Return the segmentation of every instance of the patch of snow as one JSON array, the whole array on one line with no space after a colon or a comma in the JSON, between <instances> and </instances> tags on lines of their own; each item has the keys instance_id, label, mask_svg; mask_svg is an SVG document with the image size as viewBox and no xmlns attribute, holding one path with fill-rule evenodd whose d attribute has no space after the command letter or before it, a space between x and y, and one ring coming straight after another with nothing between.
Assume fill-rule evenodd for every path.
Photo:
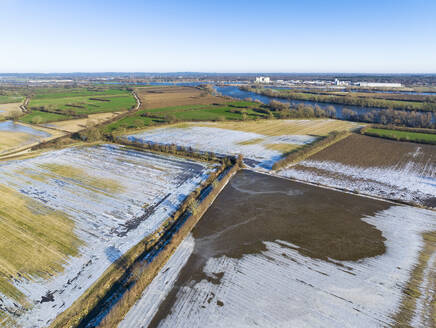
<instances>
[{"instance_id":1,"label":"patch of snow","mask_svg":"<svg viewBox=\"0 0 436 328\"><path fill-rule=\"evenodd\" d=\"M228 154L235 155L242 154L245 158L256 162L257 167L262 168L271 169L272 165L282 157L282 152L269 149L265 146L268 144L280 143L302 145L313 142L317 137L305 135L295 135L267 136L260 134L249 132L239 131L210 127L193 126L186 128L169 127L165 128L159 128L128 136L129 140L167 144L176 144L180 146L191 147L194 149L202 151L210 151L221 154ZM241 143L248 142L255 139L263 139L257 143L253 144L240 145Z\"/></svg>"},{"instance_id":2,"label":"patch of snow","mask_svg":"<svg viewBox=\"0 0 436 328\"><path fill-rule=\"evenodd\" d=\"M149 286L147 286L138 302L130 309L123 320L118 326L118 328L143 327L147 327L153 318L153 314L157 311L160 305L173 287L181 270L188 260L194 249L194 239L191 234L179 245L179 246L169 260L154 279Z\"/></svg>"},{"instance_id":3,"label":"patch of snow","mask_svg":"<svg viewBox=\"0 0 436 328\"><path fill-rule=\"evenodd\" d=\"M430 163L423 166L410 162L401 167L358 167L346 165L337 162L305 160L292 167L280 171L279 175L338 188L346 189L380 197L420 203L425 199L436 196L436 167ZM316 173L312 169L318 170Z\"/></svg>"},{"instance_id":4,"label":"patch of snow","mask_svg":"<svg viewBox=\"0 0 436 328\"><path fill-rule=\"evenodd\" d=\"M428 326L432 319L431 317L432 309L432 300L435 292L436 292L431 284L435 278L434 276L435 274L434 270L436 263L436 251L430 257L424 270L423 275L423 280L420 285L419 288L421 294L417 301L414 316L412 320L412 327L424 327Z\"/></svg>"},{"instance_id":5,"label":"patch of snow","mask_svg":"<svg viewBox=\"0 0 436 328\"><path fill-rule=\"evenodd\" d=\"M38 327L47 326L49 322L71 305L79 296L99 278L112 262L144 238L154 232L177 208L187 195L195 189L209 174L212 168L204 164L178 158L137 151L117 146L105 145L92 147L71 148L50 152L35 158L18 161L11 161L0 164L0 182L18 191L54 210L64 211L75 223L75 233L85 244L79 250L80 256L68 259L63 272L48 280L37 278L31 281L21 279L14 282L15 286L35 305L18 320L23 327ZM65 165L84 170L89 176L104 179L111 179L121 184L122 190L112 193L81 180L53 175L43 164L54 164ZM132 227L128 224L145 214L144 204L156 207L149 216ZM40 303L41 297L52 292L55 301ZM15 170L20 170L23 174L17 174ZM8 299L1 294L2 299Z\"/></svg>"},{"instance_id":6,"label":"patch of snow","mask_svg":"<svg viewBox=\"0 0 436 328\"><path fill-rule=\"evenodd\" d=\"M406 286L423 245L422 232L436 230L435 212L406 206L393 206L388 209L362 219L378 228L386 239L386 254L357 261L325 261L303 256L295 248L280 241L274 242L266 242L267 249L264 253L246 255L239 259L229 258L225 256L209 259L203 270L208 276L213 277L220 273L224 273L219 284L203 280L197 283L191 282L181 288L178 292L176 302L167 317L161 321L159 327L183 328L202 327L350 327L385 327L393 324L393 316L398 309L403 295L402 289ZM141 304L147 304L147 300L141 299ZM151 313L147 312L144 316L151 317ZM425 327L419 324L415 327Z\"/></svg>"}]
</instances>

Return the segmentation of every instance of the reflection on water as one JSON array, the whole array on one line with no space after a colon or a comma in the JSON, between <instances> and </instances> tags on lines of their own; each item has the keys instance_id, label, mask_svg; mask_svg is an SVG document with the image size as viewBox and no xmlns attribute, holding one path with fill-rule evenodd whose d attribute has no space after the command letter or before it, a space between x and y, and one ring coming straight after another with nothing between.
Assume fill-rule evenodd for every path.
<instances>
[{"instance_id":1,"label":"reflection on water","mask_svg":"<svg viewBox=\"0 0 436 328\"><path fill-rule=\"evenodd\" d=\"M374 108L346 105L336 104L302 100L290 100L282 98L265 96L252 92L242 90L238 87L232 86L216 86L215 88L217 92L218 92L225 96L229 96L238 99L252 98L254 100L258 100L265 104L269 104L271 100L274 100L285 103L290 103L296 105L300 104L309 105L315 106L316 105L323 109L327 108L329 106L334 106L336 110L336 117L339 119L343 119L342 112L344 108L350 109L354 111L359 114L364 114L370 112L374 110L380 110L380 108ZM436 116L432 113L434 123L436 120Z\"/></svg>"},{"instance_id":2,"label":"reflection on water","mask_svg":"<svg viewBox=\"0 0 436 328\"><path fill-rule=\"evenodd\" d=\"M25 133L29 134L33 136L45 138L50 136L50 134L44 131L37 130L31 127L19 124L16 123L10 120L6 121L0 122L0 131L9 132L18 132Z\"/></svg>"}]
</instances>

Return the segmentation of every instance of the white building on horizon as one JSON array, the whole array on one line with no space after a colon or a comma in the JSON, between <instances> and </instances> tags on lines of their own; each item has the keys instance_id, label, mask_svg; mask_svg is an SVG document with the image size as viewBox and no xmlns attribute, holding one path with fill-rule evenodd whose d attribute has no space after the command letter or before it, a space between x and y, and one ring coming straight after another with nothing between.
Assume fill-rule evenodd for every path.
<instances>
[{"instance_id":1,"label":"white building on horizon","mask_svg":"<svg viewBox=\"0 0 436 328\"><path fill-rule=\"evenodd\" d=\"M350 85L350 81L340 81L339 79L335 78L334 83L334 85L339 86L346 86Z\"/></svg>"},{"instance_id":2,"label":"white building on horizon","mask_svg":"<svg viewBox=\"0 0 436 328\"><path fill-rule=\"evenodd\" d=\"M267 83L265 84L271 83L270 77L256 77L255 82L256 83Z\"/></svg>"},{"instance_id":3,"label":"white building on horizon","mask_svg":"<svg viewBox=\"0 0 436 328\"><path fill-rule=\"evenodd\" d=\"M390 83L372 82L356 82L355 85L362 87L370 87L391 88L399 88L404 86L400 83Z\"/></svg>"}]
</instances>

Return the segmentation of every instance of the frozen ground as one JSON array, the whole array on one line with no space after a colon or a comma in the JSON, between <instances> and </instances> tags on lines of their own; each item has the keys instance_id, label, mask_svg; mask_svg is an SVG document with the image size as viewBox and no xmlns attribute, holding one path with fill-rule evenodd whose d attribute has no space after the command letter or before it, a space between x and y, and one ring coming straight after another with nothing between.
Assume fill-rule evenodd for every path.
<instances>
[{"instance_id":1,"label":"frozen ground","mask_svg":"<svg viewBox=\"0 0 436 328\"><path fill-rule=\"evenodd\" d=\"M436 166L431 163L426 163L422 165L410 162L403 166L379 167L358 167L330 161L305 160L292 167L279 171L279 175L283 176L348 190L390 199L394 199L419 204L426 204L426 200L436 196Z\"/></svg>"},{"instance_id":2,"label":"frozen ground","mask_svg":"<svg viewBox=\"0 0 436 328\"><path fill-rule=\"evenodd\" d=\"M202 151L210 151L221 154L243 155L248 165L263 168L270 169L274 163L283 156L281 152L272 149L268 149L267 145L276 144L283 144L302 145L313 142L317 138L309 135L294 135L266 136L262 134L210 127L193 126L181 128L174 127L162 128L158 128L126 137L130 140L168 144L174 144L187 147Z\"/></svg>"},{"instance_id":3,"label":"frozen ground","mask_svg":"<svg viewBox=\"0 0 436 328\"><path fill-rule=\"evenodd\" d=\"M27 297L34 307L19 318L19 323L26 327L42 327L72 304L104 271L117 258L146 236L154 232L160 225L178 206L183 199L207 176L211 169L205 165L185 160L125 149L117 146L102 145L93 147L79 148L71 148L50 152L35 158L17 161L11 161L0 164L0 183L8 186L52 208L66 213L76 223L75 230L77 236L86 243L80 250L80 257L69 259L64 271L49 281L38 279L31 281L16 279L14 283ZM81 179L61 175L48 169L46 164L83 170L86 175ZM103 183L95 185L96 178L100 181L115 180L120 185L116 192L109 192ZM53 295L52 301L42 302L42 296ZM4 305L14 306L3 296ZM147 212L148 217L140 219Z\"/></svg>"},{"instance_id":4,"label":"frozen ground","mask_svg":"<svg viewBox=\"0 0 436 328\"><path fill-rule=\"evenodd\" d=\"M393 317L399 307L403 294L402 290L406 285L423 246L422 233L436 230L435 212L406 206L393 206L372 216L363 217L363 220L379 229L385 238L386 252L382 255L357 261L325 261L304 256L298 250L298 246L278 240L274 242L266 242L266 251L259 254L248 254L239 259L225 256L209 258L202 270L210 279L186 284L178 291L176 301L167 315L160 323L159 327L181 328L204 327L356 327L386 327L393 324ZM127 316L123 328L133 318L144 324L136 327L146 327L151 315L151 303L159 301L154 293L148 290ZM431 308L429 297L419 301L428 303L418 306L418 311ZM161 284L168 279L168 284L173 284L172 279L160 273L157 284ZM413 327L426 327L420 320L416 319ZM177 255L173 261L183 265ZM223 275L217 284L216 277Z\"/></svg>"},{"instance_id":5,"label":"frozen ground","mask_svg":"<svg viewBox=\"0 0 436 328\"><path fill-rule=\"evenodd\" d=\"M154 279L150 285L146 288L138 302L131 308L122 322L118 326L118 328L147 327L153 318L153 316L168 293L172 288L181 269L187 262L194 248L194 239L190 234L179 246L169 260Z\"/></svg>"}]
</instances>

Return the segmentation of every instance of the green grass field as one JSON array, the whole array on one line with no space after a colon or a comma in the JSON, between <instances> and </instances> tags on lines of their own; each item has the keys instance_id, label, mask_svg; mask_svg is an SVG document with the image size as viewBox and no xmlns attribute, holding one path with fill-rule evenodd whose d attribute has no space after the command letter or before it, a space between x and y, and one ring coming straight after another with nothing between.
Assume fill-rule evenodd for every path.
<instances>
[{"instance_id":1,"label":"green grass field","mask_svg":"<svg viewBox=\"0 0 436 328\"><path fill-rule=\"evenodd\" d=\"M36 90L29 103L28 107L32 112L22 117L21 121L29 123L33 121L36 116L40 117L42 123L64 120L74 118L74 116L129 110L136 105L136 101L132 94L128 90L115 88L73 88L69 89L61 88L42 88ZM48 113L41 110L41 109L51 111Z\"/></svg>"},{"instance_id":2,"label":"green grass field","mask_svg":"<svg viewBox=\"0 0 436 328\"><path fill-rule=\"evenodd\" d=\"M43 112L37 110L33 110L31 113L27 114L20 118L20 121L26 123L46 123L51 122L62 121L66 120L73 119L73 116L53 113Z\"/></svg>"},{"instance_id":3,"label":"green grass field","mask_svg":"<svg viewBox=\"0 0 436 328\"><path fill-rule=\"evenodd\" d=\"M24 97L23 96L15 95L0 95L0 104L14 103L18 103L23 101Z\"/></svg>"},{"instance_id":4,"label":"green grass field","mask_svg":"<svg viewBox=\"0 0 436 328\"><path fill-rule=\"evenodd\" d=\"M436 134L423 133L404 131L374 128L370 128L364 131L366 135L380 137L394 140L407 141L416 142L421 143L436 144Z\"/></svg>"},{"instance_id":5,"label":"green grass field","mask_svg":"<svg viewBox=\"0 0 436 328\"><path fill-rule=\"evenodd\" d=\"M210 121L233 120L249 120L267 118L266 114L254 111L262 106L261 104L244 101L235 101L225 104L201 105L195 105L177 106L138 111L134 115L128 116L110 124L103 129L105 133L127 129L137 129L149 126L153 124L168 122L185 121ZM148 116L145 116L147 112Z\"/></svg>"},{"instance_id":6,"label":"green grass field","mask_svg":"<svg viewBox=\"0 0 436 328\"><path fill-rule=\"evenodd\" d=\"M74 222L63 212L50 209L30 198L3 185L0 186L0 292L24 306L28 305L25 296L11 283L14 277L20 276L31 281L39 277L46 279L63 270L63 266L70 256L77 256L78 248L82 243L76 236L74 232Z\"/></svg>"}]
</instances>

